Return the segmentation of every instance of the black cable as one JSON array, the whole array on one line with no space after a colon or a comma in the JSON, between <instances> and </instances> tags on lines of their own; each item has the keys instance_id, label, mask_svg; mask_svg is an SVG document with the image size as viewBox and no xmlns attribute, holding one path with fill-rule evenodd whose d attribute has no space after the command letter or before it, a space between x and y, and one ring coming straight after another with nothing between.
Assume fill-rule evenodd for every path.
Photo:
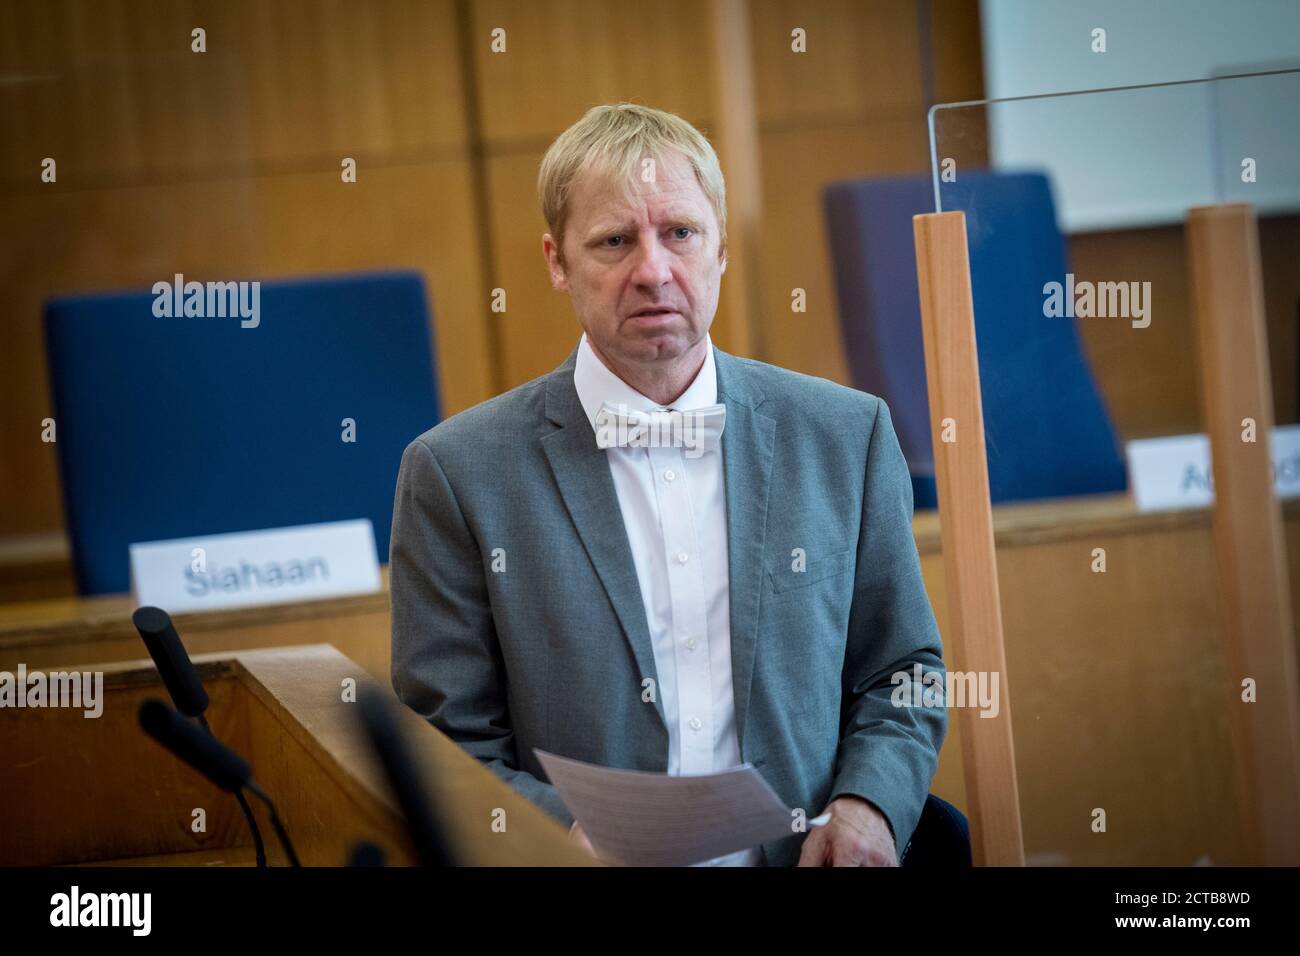
<instances>
[{"instance_id":1,"label":"black cable","mask_svg":"<svg viewBox=\"0 0 1300 956\"><path fill-rule=\"evenodd\" d=\"M274 804L267 794L255 783L251 781L248 784L248 789L261 799L269 809L272 824L285 851L289 858L291 865L295 867L302 867L300 863L288 834L279 817Z\"/></svg>"},{"instance_id":2,"label":"black cable","mask_svg":"<svg viewBox=\"0 0 1300 956\"><path fill-rule=\"evenodd\" d=\"M242 792L236 791L235 796L248 824L251 831L255 847L257 867L268 867L263 839L251 808ZM214 734L204 715L200 713L197 718L201 726L215 739Z\"/></svg>"}]
</instances>

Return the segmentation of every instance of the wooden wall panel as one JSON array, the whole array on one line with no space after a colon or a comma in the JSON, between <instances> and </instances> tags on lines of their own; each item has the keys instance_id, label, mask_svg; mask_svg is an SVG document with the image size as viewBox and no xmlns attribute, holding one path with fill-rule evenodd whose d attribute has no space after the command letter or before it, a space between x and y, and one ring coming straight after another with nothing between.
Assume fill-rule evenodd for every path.
<instances>
[{"instance_id":1,"label":"wooden wall panel","mask_svg":"<svg viewBox=\"0 0 1300 956\"><path fill-rule=\"evenodd\" d=\"M179 3L151 0L131 3L7 3L23 38L40 36L45 42L32 45L0 40L0 62L28 79L0 87L0 98L9 145L0 157L0 172L6 182L35 183L33 159L56 156L64 183L75 173L81 185L206 171L220 175L262 167L352 156L458 153L467 142L464 96L452 1L388 0L363 4L315 0ZM208 53L190 52L190 30L197 25L207 29Z\"/></svg>"},{"instance_id":2,"label":"wooden wall panel","mask_svg":"<svg viewBox=\"0 0 1300 956\"><path fill-rule=\"evenodd\" d=\"M710 0L708 6L715 61L718 65L714 81L716 129L710 134L726 182L727 244L727 280L720 287L715 321L711 328L711 341L719 348L735 354L751 356L766 353L760 338L763 308L761 288L763 216L757 98L749 0Z\"/></svg>"},{"instance_id":3,"label":"wooden wall panel","mask_svg":"<svg viewBox=\"0 0 1300 956\"><path fill-rule=\"evenodd\" d=\"M363 4L332 0L204 2L7 2L1 3L0 64L20 80L0 86L0 207L6 226L0 238L0 266L10 318L0 393L0 428L7 446L0 468L0 535L56 530L63 525L54 449L40 442L40 420L51 413L39 312L44 301L60 293L146 287L173 274L265 277L413 266L424 272L433 298L443 409L453 413L490 396L494 383L481 246L471 187L472 161L454 0L384 0ZM343 156L359 161L358 183L346 186L338 178ZM47 155L58 160L58 183L39 183L40 161ZM190 52L190 29L207 28L208 53Z\"/></svg>"},{"instance_id":4,"label":"wooden wall panel","mask_svg":"<svg viewBox=\"0 0 1300 956\"><path fill-rule=\"evenodd\" d=\"M490 232L493 238L494 285L506 291L506 312L491 314L498 327L498 338L502 346L503 386L509 389L548 372L558 365L578 341L581 330L570 304L568 294L551 288L542 252L541 238L547 229L536 198L536 173L542 151L490 155L485 159L490 201Z\"/></svg>"},{"instance_id":5,"label":"wooden wall panel","mask_svg":"<svg viewBox=\"0 0 1300 956\"><path fill-rule=\"evenodd\" d=\"M1067 238L1069 265L1079 281L1151 281L1152 319L1150 327L1136 330L1127 322L1104 319L1076 319L1088 358L1121 440L1203 431L1183 228L1182 226L1077 234ZM1280 424L1295 423L1298 413L1297 329L1300 314L1300 215L1270 217L1260 220L1260 246L1276 421Z\"/></svg>"},{"instance_id":6,"label":"wooden wall panel","mask_svg":"<svg viewBox=\"0 0 1300 956\"><path fill-rule=\"evenodd\" d=\"M978 3L947 0L924 0L928 28L930 61L933 69L931 92L933 103L946 103L981 99L984 95L980 13Z\"/></svg>"},{"instance_id":7,"label":"wooden wall panel","mask_svg":"<svg viewBox=\"0 0 1300 956\"><path fill-rule=\"evenodd\" d=\"M831 252L822 201L823 189L834 181L872 174L885 175L915 171L916 156L925 150L926 130L923 119L900 119L867 124L860 123L765 132L763 136L763 189L767 227L763 235L763 340L767 346L764 361L847 384L850 380L844 351ZM797 313L791 310L793 288L805 289L807 312Z\"/></svg>"},{"instance_id":8,"label":"wooden wall panel","mask_svg":"<svg viewBox=\"0 0 1300 956\"><path fill-rule=\"evenodd\" d=\"M812 4L789 0L753 0L753 30L760 119L765 128L790 122L803 126L824 122L862 121L872 114L908 118L924 117L918 12L915 0L881 0L867 4L856 0L833 0ZM791 31L798 26L806 31L806 53L791 51Z\"/></svg>"},{"instance_id":9,"label":"wooden wall panel","mask_svg":"<svg viewBox=\"0 0 1300 956\"><path fill-rule=\"evenodd\" d=\"M753 27L760 118L764 221L762 253L764 306L759 312L762 360L850 385L834 282L834 267L821 197L830 183L857 177L922 173L928 168L928 135L925 122L929 49L941 41L944 51L970 48L971 38L954 39L951 34L969 20L972 3L947 4L955 19L927 25L922 4L908 0L863 4L847 0L810 5L790 0L754 0ZM807 32L807 53L791 52L791 30L800 26ZM807 313L791 312L791 291L798 286L807 292ZM965 64L954 71L959 81L969 80L970 69Z\"/></svg>"},{"instance_id":10,"label":"wooden wall panel","mask_svg":"<svg viewBox=\"0 0 1300 956\"><path fill-rule=\"evenodd\" d=\"M256 180L253 195L260 245L259 273L269 276L343 272L366 269L413 268L425 275L433 315L440 390L446 414L466 408L491 394L492 374L488 354L488 300L477 246L465 240L477 232L470 194L470 167L465 159L372 168L360 164L356 184L343 184L337 171L289 175Z\"/></svg>"},{"instance_id":11,"label":"wooden wall panel","mask_svg":"<svg viewBox=\"0 0 1300 956\"><path fill-rule=\"evenodd\" d=\"M4 453L0 458L0 532L19 534L62 527L62 506L55 447L41 440L41 420L52 415L41 316L42 303L56 295L123 288L146 288L177 270L190 275L247 275L257 264L257 245L251 234L252 206L245 182L216 181L81 192L65 191L0 198L6 228L0 236L0 287L6 292L6 343L0 385L0 432L4 437Z\"/></svg>"},{"instance_id":12,"label":"wooden wall panel","mask_svg":"<svg viewBox=\"0 0 1300 956\"><path fill-rule=\"evenodd\" d=\"M698 124L710 109L713 79L706 9L694 0L642 0L636 4L609 3L604 0L478 0L472 4L471 38L480 103L482 136L492 150L514 145L544 150L551 140L595 105L628 100L675 112ZM505 29L506 51L494 54L490 47L493 29Z\"/></svg>"},{"instance_id":13,"label":"wooden wall panel","mask_svg":"<svg viewBox=\"0 0 1300 956\"><path fill-rule=\"evenodd\" d=\"M308 155L397 154L433 151L442 154L463 149L468 138L460 57L452 0L406 0L362 3L308 0L268 3L246 0L245 15L252 22L247 58L249 120L259 159L285 162Z\"/></svg>"}]
</instances>

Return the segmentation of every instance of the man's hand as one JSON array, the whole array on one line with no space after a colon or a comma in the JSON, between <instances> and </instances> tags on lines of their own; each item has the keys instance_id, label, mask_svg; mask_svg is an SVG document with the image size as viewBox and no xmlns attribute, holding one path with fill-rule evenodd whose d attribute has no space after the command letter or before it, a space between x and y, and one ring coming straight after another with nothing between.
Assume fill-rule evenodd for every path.
<instances>
[{"instance_id":1,"label":"man's hand","mask_svg":"<svg viewBox=\"0 0 1300 956\"><path fill-rule=\"evenodd\" d=\"M888 822L876 807L862 798L846 795L833 800L825 810L832 814L832 820L824 826L813 829L803 844L798 866L899 866L895 844Z\"/></svg>"},{"instance_id":2,"label":"man's hand","mask_svg":"<svg viewBox=\"0 0 1300 956\"><path fill-rule=\"evenodd\" d=\"M579 824L575 820L569 832L570 839L574 841L581 847L594 856L596 855L593 847L585 833Z\"/></svg>"}]
</instances>

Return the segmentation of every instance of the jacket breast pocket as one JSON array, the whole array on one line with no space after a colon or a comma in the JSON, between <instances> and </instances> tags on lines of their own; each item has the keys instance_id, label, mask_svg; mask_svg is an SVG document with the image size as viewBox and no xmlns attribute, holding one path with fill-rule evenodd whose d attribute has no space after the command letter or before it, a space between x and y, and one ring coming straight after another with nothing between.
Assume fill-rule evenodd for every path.
<instances>
[{"instance_id":1,"label":"jacket breast pocket","mask_svg":"<svg viewBox=\"0 0 1300 956\"><path fill-rule=\"evenodd\" d=\"M773 592L779 594L807 587L829 578L844 574L855 569L855 549L850 549L809 560L802 571L792 568L793 560L787 562L777 570L769 570L768 574Z\"/></svg>"}]
</instances>

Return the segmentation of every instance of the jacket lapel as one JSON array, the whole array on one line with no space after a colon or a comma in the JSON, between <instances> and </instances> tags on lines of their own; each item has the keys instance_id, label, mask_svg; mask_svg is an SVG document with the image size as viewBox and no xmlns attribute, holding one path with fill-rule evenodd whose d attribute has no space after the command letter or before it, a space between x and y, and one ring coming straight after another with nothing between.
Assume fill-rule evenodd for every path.
<instances>
[{"instance_id":1,"label":"jacket lapel","mask_svg":"<svg viewBox=\"0 0 1300 956\"><path fill-rule=\"evenodd\" d=\"M728 537L728 565L733 688L738 739L744 754L744 734L752 681L762 590L767 575L763 560L775 437L775 420L757 411L764 399L738 359L714 347L719 401L728 407L722 442ZM542 446L570 516L618 618L642 675L658 677L639 584L606 453L596 446L595 435L578 398L572 379L577 350L546 379L546 416L557 429L542 437ZM666 730L666 720L658 694L654 706Z\"/></svg>"},{"instance_id":2,"label":"jacket lapel","mask_svg":"<svg viewBox=\"0 0 1300 956\"><path fill-rule=\"evenodd\" d=\"M629 642L641 674L658 679L639 583L606 453L597 446L594 431L581 406L573 380L576 348L567 361L546 379L546 416L558 428L542 437L542 446L566 507ZM654 704L662 724L667 727L660 695L656 692Z\"/></svg>"},{"instance_id":3,"label":"jacket lapel","mask_svg":"<svg viewBox=\"0 0 1300 956\"><path fill-rule=\"evenodd\" d=\"M728 407L722 441L728 536L730 617L733 685L738 740L744 755L744 735L752 680L762 592L767 574L763 560L776 426L775 420L757 411L763 400L763 395L752 383L741 361L715 348L719 400Z\"/></svg>"}]
</instances>

